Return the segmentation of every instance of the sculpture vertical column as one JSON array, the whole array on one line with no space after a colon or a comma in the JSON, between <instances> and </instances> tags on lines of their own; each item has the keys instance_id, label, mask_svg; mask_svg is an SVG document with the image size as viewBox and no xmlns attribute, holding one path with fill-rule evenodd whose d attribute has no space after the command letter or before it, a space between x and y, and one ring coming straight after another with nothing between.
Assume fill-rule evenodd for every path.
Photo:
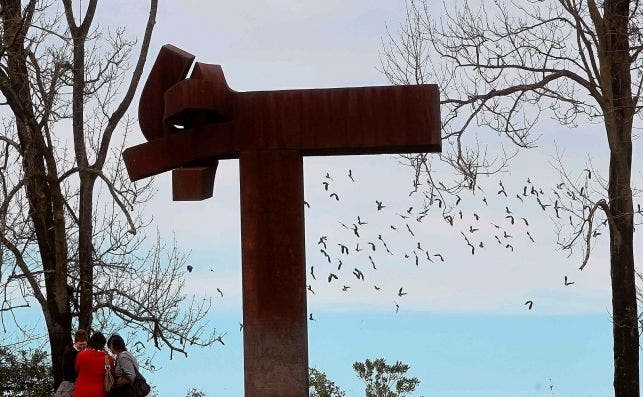
<instances>
[{"instance_id":1,"label":"sculpture vertical column","mask_svg":"<svg viewBox=\"0 0 643 397\"><path fill-rule=\"evenodd\" d=\"M242 151L239 158L241 194L242 271L243 296L245 397L308 397L307 307L306 303L305 234L303 199L303 160L299 150L283 150L258 150Z\"/></svg>"}]
</instances>

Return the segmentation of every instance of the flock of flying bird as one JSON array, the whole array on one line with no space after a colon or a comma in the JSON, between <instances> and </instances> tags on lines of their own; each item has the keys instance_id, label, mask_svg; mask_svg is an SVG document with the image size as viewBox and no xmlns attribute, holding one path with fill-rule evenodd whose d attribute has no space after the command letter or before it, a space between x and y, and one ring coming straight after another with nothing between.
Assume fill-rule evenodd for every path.
<instances>
[{"instance_id":1,"label":"flock of flying bird","mask_svg":"<svg viewBox=\"0 0 643 397\"><path fill-rule=\"evenodd\" d=\"M461 229L453 234L460 237L470 253L474 255L492 244L502 249L514 252L516 242L520 237L533 244L536 240L529 229L529 220L521 214L522 208L511 208L531 201L541 210L561 219L564 211L563 198L577 200L580 193L562 183L557 184L551 199L547 198L542 188L538 187L528 178L519 192L511 192L500 179L497 189L489 194L478 185L472 196L481 198L479 205L489 206L488 198L499 197L507 202L501 221L485 222L478 213L466 209L461 205L462 199L458 194L451 198L432 193L418 193L416 189L408 195L424 195L422 203L417 210L412 207L397 211L390 205L377 199L370 204L372 208L366 214L372 217L388 214L389 221L393 213L395 222L374 232L369 229L370 220L359 214L349 221L338 221L343 233L335 231L320 236L316 246L321 256L319 261L308 264L311 284L307 285L308 292L315 295L315 283L323 282L337 285L342 292L348 292L357 283L368 283L369 273L378 270L378 255L403 256L404 260L419 266L428 262L438 264L446 261L446 256L423 245L421 238L414 230L432 210L439 213L442 220L455 229ZM395 286L391 289L370 282L375 293L389 291L392 295L396 314L401 306L397 303L408 293L403 286ZM336 181L327 171L321 182L321 188L331 201L340 201L341 191L335 190ZM398 251L387 244L391 233L406 233L405 240L413 242L410 249ZM575 284L565 275L563 284L566 288ZM529 311L535 306L533 300L527 300L524 304ZM346 176L352 183L357 183L351 169ZM591 179L591 170L586 170L586 178ZM308 202L304 202L306 210L312 208ZM571 214L568 221L573 224ZM593 237L601 234L595 231ZM584 194L581 187L580 196ZM346 238L347 233L352 239ZM491 227L491 232L485 233Z\"/></svg>"}]
</instances>

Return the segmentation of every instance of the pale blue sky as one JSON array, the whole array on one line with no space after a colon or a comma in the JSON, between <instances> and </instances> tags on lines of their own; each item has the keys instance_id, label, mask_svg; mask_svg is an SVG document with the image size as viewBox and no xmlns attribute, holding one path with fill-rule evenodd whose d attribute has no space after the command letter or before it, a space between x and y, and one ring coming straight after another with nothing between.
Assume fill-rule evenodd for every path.
<instances>
[{"instance_id":1,"label":"pale blue sky","mask_svg":"<svg viewBox=\"0 0 643 397\"><path fill-rule=\"evenodd\" d=\"M327 372L351 397L364 395L351 368L353 361L381 357L410 363L410 373L422 379L417 396L525 397L548 396L606 396L612 389L609 271L606 240L600 240L588 268L579 273L579 257L557 252L552 222L536 205L496 199L497 178L483 181L490 207L481 205L481 196L462 195L465 216L476 210L488 226L480 232L488 248L472 257L461 240L459 229L449 227L437 216L429 216L422 224L414 225L417 239L391 232L386 235L396 256L378 256L378 272L369 272L369 285L354 284L349 274L338 283L352 283L348 294L323 280L332 267L325 265L316 243L320 235L328 235L333 244L354 240L338 223L354 224L357 213L367 220L373 236L400 220L395 213L420 204L408 196L411 173L391 156L308 158L305 163L306 198L312 205L306 213L307 262L317 266L320 281L308 280L317 292L309 295L309 310L317 320L309 323L310 365ZM161 0L148 68L162 44L171 43L196 55L196 61L221 64L230 87L238 91L295 88L383 85L388 82L378 71L380 42L386 33L385 22L394 31L403 13L403 0L247 1L233 2ZM216 304L209 321L220 333L227 332L224 346L190 350L188 359L176 358L169 363L166 351L156 355L162 369L148 377L163 397L183 396L188 388L198 386L210 396L238 397L243 390L240 283L240 251L238 167L235 161L221 162L216 178L214 199L199 203L171 203L168 175L156 178L158 194L148 208L164 238L174 235L182 248L192 251L193 272L186 275L188 292L213 297ZM604 139L596 127L569 131L545 120L538 130L543 136L541 148L519 156L511 173L499 176L510 191L520 192L527 177L544 188L553 186L559 177L550 165L556 144L566 149L565 158L571 168L582 169L590 154L596 166L605 163ZM116 0L100 3L97 19L109 24L126 24L131 34L140 34L147 9L143 2ZM515 253L495 245L489 222L505 222L504 206L508 203L531 222L529 229L537 242L531 244L518 224L509 230L516 235ZM403 259L403 252L411 253L417 241L446 257L446 261L417 266ZM342 199L339 204L328 198L320 183L328 171ZM348 266L371 266L362 256L345 260ZM389 205L389 213L376 213L374 199L382 200ZM577 283L571 287L562 286L565 274ZM409 294L401 299L394 294L401 285ZM528 311L523 304L528 298L535 302L533 311ZM350 168L357 182L352 184L345 175ZM381 285L382 291L376 294L370 283ZM217 286L225 292L225 299L217 295ZM637 257L640 261L643 252L637 246ZM401 306L395 315L394 300ZM132 142L142 142L140 134ZM640 170L634 180L641 181Z\"/></svg>"}]
</instances>

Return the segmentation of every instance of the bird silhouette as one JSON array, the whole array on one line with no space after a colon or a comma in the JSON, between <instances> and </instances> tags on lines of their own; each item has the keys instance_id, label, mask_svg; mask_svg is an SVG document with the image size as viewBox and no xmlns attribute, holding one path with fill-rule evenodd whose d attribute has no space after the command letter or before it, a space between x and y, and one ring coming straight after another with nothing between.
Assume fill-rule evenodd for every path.
<instances>
[{"instance_id":1,"label":"bird silhouette","mask_svg":"<svg viewBox=\"0 0 643 397\"><path fill-rule=\"evenodd\" d=\"M526 231L526 233L532 242L536 242L535 241L529 231Z\"/></svg>"},{"instance_id":2,"label":"bird silhouette","mask_svg":"<svg viewBox=\"0 0 643 397\"><path fill-rule=\"evenodd\" d=\"M313 313L310 313L309 316L309 320L311 321L315 321L315 319L313 317Z\"/></svg>"},{"instance_id":3,"label":"bird silhouette","mask_svg":"<svg viewBox=\"0 0 643 397\"><path fill-rule=\"evenodd\" d=\"M566 286L573 285L575 282L568 281L568 277L566 276L564 276L564 285Z\"/></svg>"},{"instance_id":4,"label":"bird silhouette","mask_svg":"<svg viewBox=\"0 0 643 397\"><path fill-rule=\"evenodd\" d=\"M381 289L379 286L375 285L374 284L374 288L376 291L380 291Z\"/></svg>"},{"instance_id":5,"label":"bird silhouette","mask_svg":"<svg viewBox=\"0 0 643 397\"><path fill-rule=\"evenodd\" d=\"M221 296L223 299L224 295L221 289L220 288L216 288L217 291Z\"/></svg>"},{"instance_id":6,"label":"bird silhouette","mask_svg":"<svg viewBox=\"0 0 643 397\"><path fill-rule=\"evenodd\" d=\"M338 264L337 269L338 271L341 270L342 265L343 263L342 261L338 259Z\"/></svg>"},{"instance_id":7,"label":"bird silhouette","mask_svg":"<svg viewBox=\"0 0 643 397\"><path fill-rule=\"evenodd\" d=\"M376 266L371 256L369 255L368 257L372 265L373 269L377 270Z\"/></svg>"},{"instance_id":8,"label":"bird silhouette","mask_svg":"<svg viewBox=\"0 0 643 397\"><path fill-rule=\"evenodd\" d=\"M318 242L318 245L323 245L324 249L327 249L326 240L327 240L327 236L321 236Z\"/></svg>"},{"instance_id":9,"label":"bird silhouette","mask_svg":"<svg viewBox=\"0 0 643 397\"><path fill-rule=\"evenodd\" d=\"M545 211L547 207L551 205L552 204L543 204L539 198L538 196L536 199L538 203L543 210L544 211Z\"/></svg>"},{"instance_id":10,"label":"bird silhouette","mask_svg":"<svg viewBox=\"0 0 643 397\"><path fill-rule=\"evenodd\" d=\"M453 222L453 217L451 215L447 215L443 217L445 218L443 219L447 220L448 224L449 223L452 227L454 223Z\"/></svg>"},{"instance_id":11,"label":"bird silhouette","mask_svg":"<svg viewBox=\"0 0 643 397\"><path fill-rule=\"evenodd\" d=\"M415 236L415 235L408 224L406 224L406 227L409 233L413 236Z\"/></svg>"},{"instance_id":12,"label":"bird silhouette","mask_svg":"<svg viewBox=\"0 0 643 397\"><path fill-rule=\"evenodd\" d=\"M315 294L314 290L313 290L311 285L310 284L308 285L307 286L308 291L313 292L311 293Z\"/></svg>"},{"instance_id":13,"label":"bird silhouette","mask_svg":"<svg viewBox=\"0 0 643 397\"><path fill-rule=\"evenodd\" d=\"M386 207L387 206L383 205L382 201L377 201L376 199L377 209L379 211Z\"/></svg>"},{"instance_id":14,"label":"bird silhouette","mask_svg":"<svg viewBox=\"0 0 643 397\"><path fill-rule=\"evenodd\" d=\"M436 254L432 255L435 257L439 257L442 262L444 262L444 259L442 255L440 254Z\"/></svg>"},{"instance_id":15,"label":"bird silhouette","mask_svg":"<svg viewBox=\"0 0 643 397\"><path fill-rule=\"evenodd\" d=\"M322 184L324 187L325 191L328 191L329 187L329 182L322 182Z\"/></svg>"},{"instance_id":16,"label":"bird silhouette","mask_svg":"<svg viewBox=\"0 0 643 397\"><path fill-rule=\"evenodd\" d=\"M373 252L374 251L376 250L375 245L376 244L372 242L368 242L368 243L371 247Z\"/></svg>"},{"instance_id":17,"label":"bird silhouette","mask_svg":"<svg viewBox=\"0 0 643 397\"><path fill-rule=\"evenodd\" d=\"M405 295L407 295L407 293L405 292L403 292L403 287L401 287L398 292L398 296L401 297Z\"/></svg>"},{"instance_id":18,"label":"bird silhouette","mask_svg":"<svg viewBox=\"0 0 643 397\"><path fill-rule=\"evenodd\" d=\"M306 201L304 199L304 205L309 208L310 208L310 204Z\"/></svg>"},{"instance_id":19,"label":"bird silhouette","mask_svg":"<svg viewBox=\"0 0 643 397\"><path fill-rule=\"evenodd\" d=\"M365 225L368 223L363 221L362 221L359 215L357 218L358 221L358 225Z\"/></svg>"},{"instance_id":20,"label":"bird silhouette","mask_svg":"<svg viewBox=\"0 0 643 397\"><path fill-rule=\"evenodd\" d=\"M348 176L354 183L355 181L352 175L352 171L350 168L348 172Z\"/></svg>"},{"instance_id":21,"label":"bird silhouette","mask_svg":"<svg viewBox=\"0 0 643 397\"><path fill-rule=\"evenodd\" d=\"M193 269L193 266L189 265L187 265L187 271L191 273Z\"/></svg>"},{"instance_id":22,"label":"bird silhouette","mask_svg":"<svg viewBox=\"0 0 643 397\"><path fill-rule=\"evenodd\" d=\"M316 279L314 272L314 266L311 266L310 269L310 274L315 281Z\"/></svg>"},{"instance_id":23,"label":"bird silhouette","mask_svg":"<svg viewBox=\"0 0 643 397\"><path fill-rule=\"evenodd\" d=\"M521 218L524 222L526 226L529 226L529 224L526 218L522 217Z\"/></svg>"},{"instance_id":24,"label":"bird silhouette","mask_svg":"<svg viewBox=\"0 0 643 397\"><path fill-rule=\"evenodd\" d=\"M359 243L356 243L355 251L358 252L360 252L362 249L363 251L363 249L359 247Z\"/></svg>"},{"instance_id":25,"label":"bird silhouette","mask_svg":"<svg viewBox=\"0 0 643 397\"><path fill-rule=\"evenodd\" d=\"M326 258L329 264L331 261L330 255L324 250L324 249L320 249L320 251Z\"/></svg>"},{"instance_id":26,"label":"bird silhouette","mask_svg":"<svg viewBox=\"0 0 643 397\"><path fill-rule=\"evenodd\" d=\"M531 310L533 306L533 301L529 300L525 302L525 305L527 305L529 310Z\"/></svg>"},{"instance_id":27,"label":"bird silhouette","mask_svg":"<svg viewBox=\"0 0 643 397\"><path fill-rule=\"evenodd\" d=\"M345 254L348 255L349 253L348 247L340 243L338 245L340 246L341 250L341 254Z\"/></svg>"},{"instance_id":28,"label":"bird silhouette","mask_svg":"<svg viewBox=\"0 0 643 397\"><path fill-rule=\"evenodd\" d=\"M359 269L355 268L353 272L354 275L359 279L364 280L364 276L362 272Z\"/></svg>"},{"instance_id":29,"label":"bird silhouette","mask_svg":"<svg viewBox=\"0 0 643 397\"><path fill-rule=\"evenodd\" d=\"M361 237L360 236L358 232L358 226L355 224L353 224L353 228L352 229L354 233L357 237Z\"/></svg>"},{"instance_id":30,"label":"bird silhouette","mask_svg":"<svg viewBox=\"0 0 643 397\"><path fill-rule=\"evenodd\" d=\"M350 286L343 285L345 286L342 287L342 291L346 292L346 290L347 292L349 288L350 290Z\"/></svg>"},{"instance_id":31,"label":"bird silhouette","mask_svg":"<svg viewBox=\"0 0 643 397\"><path fill-rule=\"evenodd\" d=\"M511 224L513 225L515 221L513 216L512 215L508 215L504 217L510 219Z\"/></svg>"},{"instance_id":32,"label":"bird silhouette","mask_svg":"<svg viewBox=\"0 0 643 397\"><path fill-rule=\"evenodd\" d=\"M329 283L333 280L331 279L338 279L337 275L336 275L332 273L330 273L328 277L328 281Z\"/></svg>"},{"instance_id":33,"label":"bird silhouette","mask_svg":"<svg viewBox=\"0 0 643 397\"><path fill-rule=\"evenodd\" d=\"M395 306L395 313L397 314L399 310L400 307L398 303L396 302L394 302Z\"/></svg>"},{"instance_id":34,"label":"bird silhouette","mask_svg":"<svg viewBox=\"0 0 643 397\"><path fill-rule=\"evenodd\" d=\"M328 196L331 197L333 197L337 200L335 201L339 201L339 197L338 197L337 193L332 193Z\"/></svg>"},{"instance_id":35,"label":"bird silhouette","mask_svg":"<svg viewBox=\"0 0 643 397\"><path fill-rule=\"evenodd\" d=\"M327 172L325 176L327 179L333 180L333 179L328 172Z\"/></svg>"},{"instance_id":36,"label":"bird silhouette","mask_svg":"<svg viewBox=\"0 0 643 397\"><path fill-rule=\"evenodd\" d=\"M511 249L512 253L514 251L514 247L510 244L506 244L505 248Z\"/></svg>"}]
</instances>

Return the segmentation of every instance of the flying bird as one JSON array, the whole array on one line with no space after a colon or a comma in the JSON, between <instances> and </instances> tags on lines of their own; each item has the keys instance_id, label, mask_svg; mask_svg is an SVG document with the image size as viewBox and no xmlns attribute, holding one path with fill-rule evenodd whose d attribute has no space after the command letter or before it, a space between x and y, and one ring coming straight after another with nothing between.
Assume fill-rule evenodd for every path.
<instances>
[{"instance_id":1,"label":"flying bird","mask_svg":"<svg viewBox=\"0 0 643 397\"><path fill-rule=\"evenodd\" d=\"M564 276L564 285L567 286L572 285L576 282L572 282L568 281L568 277L566 276Z\"/></svg>"},{"instance_id":2,"label":"flying bird","mask_svg":"<svg viewBox=\"0 0 643 397\"><path fill-rule=\"evenodd\" d=\"M377 201L376 199L377 209L379 211L386 207L387 206L383 205L382 201Z\"/></svg>"},{"instance_id":3,"label":"flying bird","mask_svg":"<svg viewBox=\"0 0 643 397\"><path fill-rule=\"evenodd\" d=\"M398 296L402 297L403 296L408 294L405 292L403 292L403 287L401 287L398 292Z\"/></svg>"},{"instance_id":4,"label":"flying bird","mask_svg":"<svg viewBox=\"0 0 643 397\"><path fill-rule=\"evenodd\" d=\"M193 269L193 266L189 265L187 265L187 271L191 273Z\"/></svg>"},{"instance_id":5,"label":"flying bird","mask_svg":"<svg viewBox=\"0 0 643 397\"><path fill-rule=\"evenodd\" d=\"M338 197L337 193L332 193L328 196L331 197L333 197L337 200L335 201L339 201L339 197Z\"/></svg>"},{"instance_id":6,"label":"flying bird","mask_svg":"<svg viewBox=\"0 0 643 397\"><path fill-rule=\"evenodd\" d=\"M327 249L326 240L327 240L327 236L321 236L318 242L318 245L323 245L324 249Z\"/></svg>"},{"instance_id":7,"label":"flying bird","mask_svg":"<svg viewBox=\"0 0 643 397\"><path fill-rule=\"evenodd\" d=\"M333 280L331 279L338 279L337 275L336 275L332 273L330 273L328 277L328 281L329 283Z\"/></svg>"},{"instance_id":8,"label":"flying bird","mask_svg":"<svg viewBox=\"0 0 643 397\"><path fill-rule=\"evenodd\" d=\"M354 233L357 237L361 237L360 236L358 232L358 226L354 224L353 223L353 227L352 229Z\"/></svg>"},{"instance_id":9,"label":"flying bird","mask_svg":"<svg viewBox=\"0 0 643 397\"><path fill-rule=\"evenodd\" d=\"M526 232L526 233L532 242L536 242L535 241L529 231Z\"/></svg>"},{"instance_id":10,"label":"flying bird","mask_svg":"<svg viewBox=\"0 0 643 397\"><path fill-rule=\"evenodd\" d=\"M355 181L352 175L352 171L350 168L348 172L348 176L354 183Z\"/></svg>"},{"instance_id":11,"label":"flying bird","mask_svg":"<svg viewBox=\"0 0 643 397\"><path fill-rule=\"evenodd\" d=\"M525 302L525 305L527 305L529 310L531 310L533 306L533 301L529 300Z\"/></svg>"},{"instance_id":12,"label":"flying bird","mask_svg":"<svg viewBox=\"0 0 643 397\"><path fill-rule=\"evenodd\" d=\"M373 269L377 270L376 266L371 256L369 254L369 257L368 257L372 265Z\"/></svg>"},{"instance_id":13,"label":"flying bird","mask_svg":"<svg viewBox=\"0 0 643 397\"><path fill-rule=\"evenodd\" d=\"M310 284L308 285L307 286L308 291L313 292L311 293L315 294L314 290L313 290L311 285Z\"/></svg>"},{"instance_id":14,"label":"flying bird","mask_svg":"<svg viewBox=\"0 0 643 397\"><path fill-rule=\"evenodd\" d=\"M216 288L217 292L220 294L223 299L224 296L222 290L220 288Z\"/></svg>"}]
</instances>

